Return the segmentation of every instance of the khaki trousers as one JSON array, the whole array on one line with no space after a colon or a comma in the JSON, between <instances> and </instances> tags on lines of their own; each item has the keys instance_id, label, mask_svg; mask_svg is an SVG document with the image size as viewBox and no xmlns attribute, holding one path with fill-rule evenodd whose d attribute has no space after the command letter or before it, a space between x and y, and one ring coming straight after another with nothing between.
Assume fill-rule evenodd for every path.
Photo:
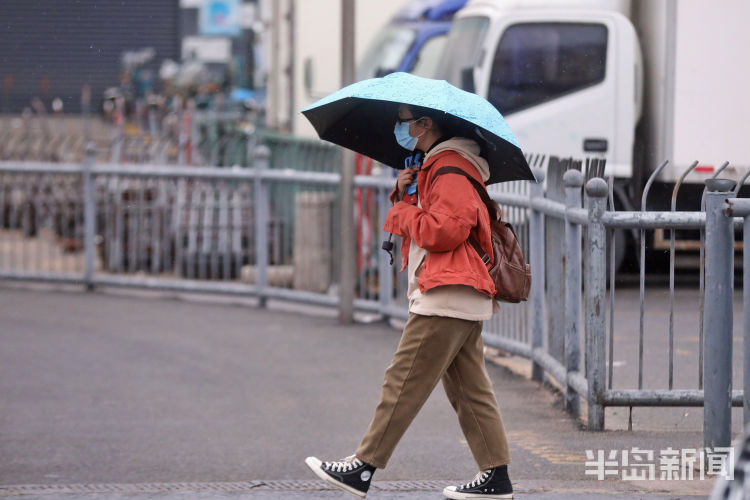
<instances>
[{"instance_id":1,"label":"khaki trousers","mask_svg":"<svg viewBox=\"0 0 750 500\"><path fill-rule=\"evenodd\" d=\"M448 398L457 414L461 428L480 470L508 464L510 460L508 444L497 402L485 366L481 334L482 322L435 316L424 316L411 313L390 367L386 371L380 402L365 437L355 454L360 459L378 468L384 468L397 444L441 378Z\"/></svg>"}]
</instances>

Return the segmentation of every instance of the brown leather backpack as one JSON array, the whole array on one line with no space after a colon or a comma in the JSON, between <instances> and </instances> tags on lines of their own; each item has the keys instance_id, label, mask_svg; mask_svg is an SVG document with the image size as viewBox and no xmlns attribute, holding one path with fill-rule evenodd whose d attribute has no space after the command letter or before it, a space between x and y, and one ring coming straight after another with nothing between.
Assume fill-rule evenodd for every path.
<instances>
[{"instance_id":1,"label":"brown leather backpack","mask_svg":"<svg viewBox=\"0 0 750 500\"><path fill-rule=\"evenodd\" d=\"M490 216L491 231L494 259L487 255L473 236L469 235L468 241L475 249L486 265L492 264L488 271L496 287L495 299L504 302L516 303L527 300L530 291L531 277L530 267L526 262L521 248L512 225L501 220L499 205L490 198L485 186L458 167L446 166L437 170L433 178L450 173L462 175L468 179L477 191L486 206Z\"/></svg>"}]
</instances>

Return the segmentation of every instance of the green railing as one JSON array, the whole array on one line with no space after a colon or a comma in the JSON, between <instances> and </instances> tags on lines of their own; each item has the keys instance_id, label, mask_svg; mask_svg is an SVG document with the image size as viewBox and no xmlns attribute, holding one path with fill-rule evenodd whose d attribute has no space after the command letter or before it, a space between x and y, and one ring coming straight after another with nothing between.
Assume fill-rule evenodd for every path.
<instances>
[{"instance_id":1,"label":"green railing","mask_svg":"<svg viewBox=\"0 0 750 500\"><path fill-rule=\"evenodd\" d=\"M258 130L255 134L258 143L268 146L271 152L270 163L270 168L274 169L281 168L319 172L340 172L341 160L339 148L318 139L301 138L266 130Z\"/></svg>"}]
</instances>

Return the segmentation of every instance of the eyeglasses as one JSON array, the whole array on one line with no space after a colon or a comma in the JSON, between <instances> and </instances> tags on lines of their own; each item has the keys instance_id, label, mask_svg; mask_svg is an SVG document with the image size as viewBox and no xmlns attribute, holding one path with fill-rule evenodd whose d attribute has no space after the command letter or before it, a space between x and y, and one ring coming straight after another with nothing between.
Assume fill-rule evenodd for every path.
<instances>
[{"instance_id":1,"label":"eyeglasses","mask_svg":"<svg viewBox=\"0 0 750 500\"><path fill-rule=\"evenodd\" d=\"M396 122L400 124L403 123L407 123L420 120L425 117L421 117L415 118L416 117L402 118L398 116L396 118Z\"/></svg>"}]
</instances>

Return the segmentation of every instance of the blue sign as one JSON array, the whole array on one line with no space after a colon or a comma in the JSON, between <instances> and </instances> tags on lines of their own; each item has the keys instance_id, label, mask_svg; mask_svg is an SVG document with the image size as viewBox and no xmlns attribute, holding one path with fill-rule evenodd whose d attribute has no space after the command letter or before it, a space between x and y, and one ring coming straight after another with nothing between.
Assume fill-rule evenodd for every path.
<instances>
[{"instance_id":1,"label":"blue sign","mask_svg":"<svg viewBox=\"0 0 750 500\"><path fill-rule=\"evenodd\" d=\"M240 0L204 0L200 12L200 34L206 36L239 36L241 32L240 21Z\"/></svg>"}]
</instances>

